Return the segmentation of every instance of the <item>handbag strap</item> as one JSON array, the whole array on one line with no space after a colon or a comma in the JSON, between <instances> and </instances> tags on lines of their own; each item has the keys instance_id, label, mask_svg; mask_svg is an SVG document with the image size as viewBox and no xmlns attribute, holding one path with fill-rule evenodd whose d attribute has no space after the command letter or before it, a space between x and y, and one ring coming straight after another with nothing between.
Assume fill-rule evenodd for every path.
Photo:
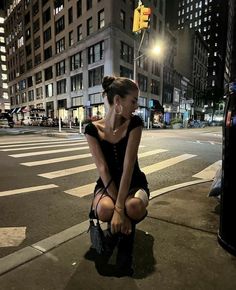
<instances>
[{"instance_id":1,"label":"handbag strap","mask_svg":"<svg viewBox=\"0 0 236 290\"><path fill-rule=\"evenodd\" d=\"M94 199L95 197L95 196L103 190L103 191L96 205L94 212L94 214L97 220L98 223L99 221L97 213L97 208L100 201L103 197L105 193L110 185L112 181L112 178L111 178L108 183L105 187L106 188L102 188L97 192L95 193L94 191ZM90 210L90 214L89 215L90 219L92 219L92 212L93 202L92 202Z\"/></svg>"}]
</instances>

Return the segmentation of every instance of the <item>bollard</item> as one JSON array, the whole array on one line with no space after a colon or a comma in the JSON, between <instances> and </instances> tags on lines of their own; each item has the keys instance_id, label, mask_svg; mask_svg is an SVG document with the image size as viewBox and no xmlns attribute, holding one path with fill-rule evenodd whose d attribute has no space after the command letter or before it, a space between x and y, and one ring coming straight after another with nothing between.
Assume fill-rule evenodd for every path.
<instances>
[{"instance_id":1,"label":"bollard","mask_svg":"<svg viewBox=\"0 0 236 290\"><path fill-rule=\"evenodd\" d=\"M218 236L218 241L221 246L226 250L232 254L236 256L236 236L235 232L236 220L236 175L235 171L236 165L236 91L230 93L227 98L225 109L225 114L223 128L222 168L222 189L220 211L220 222Z\"/></svg>"}]
</instances>

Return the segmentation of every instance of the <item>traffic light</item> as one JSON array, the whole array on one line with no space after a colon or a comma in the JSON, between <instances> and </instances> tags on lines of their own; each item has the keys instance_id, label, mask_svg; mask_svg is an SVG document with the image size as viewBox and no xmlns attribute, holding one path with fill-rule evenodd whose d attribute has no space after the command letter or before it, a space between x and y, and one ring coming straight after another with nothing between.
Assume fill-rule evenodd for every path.
<instances>
[{"instance_id":1,"label":"traffic light","mask_svg":"<svg viewBox=\"0 0 236 290\"><path fill-rule=\"evenodd\" d=\"M139 7L135 9L134 12L133 23L133 27L132 31L134 32L138 32L140 29L140 11Z\"/></svg>"},{"instance_id":2,"label":"traffic light","mask_svg":"<svg viewBox=\"0 0 236 290\"><path fill-rule=\"evenodd\" d=\"M141 5L140 8L140 15L139 28L140 30L149 28L150 17L151 13L151 9L147 7L144 7L144 5Z\"/></svg>"},{"instance_id":3,"label":"traffic light","mask_svg":"<svg viewBox=\"0 0 236 290\"><path fill-rule=\"evenodd\" d=\"M149 28L150 17L151 13L151 9L147 7L144 7L144 5L140 5L134 10L133 25L133 32L139 32L140 30Z\"/></svg>"}]
</instances>

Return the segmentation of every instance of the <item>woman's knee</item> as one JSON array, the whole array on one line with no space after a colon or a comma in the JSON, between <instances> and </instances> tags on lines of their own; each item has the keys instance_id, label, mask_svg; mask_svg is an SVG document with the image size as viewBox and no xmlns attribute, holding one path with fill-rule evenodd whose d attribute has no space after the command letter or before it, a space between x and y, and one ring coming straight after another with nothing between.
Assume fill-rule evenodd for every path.
<instances>
[{"instance_id":1,"label":"woman's knee","mask_svg":"<svg viewBox=\"0 0 236 290\"><path fill-rule=\"evenodd\" d=\"M129 217L133 220L140 220L146 213L146 207L141 199L135 197L127 200L125 205L126 207L126 212L128 216Z\"/></svg>"},{"instance_id":2,"label":"woman's knee","mask_svg":"<svg viewBox=\"0 0 236 290\"><path fill-rule=\"evenodd\" d=\"M97 206L97 213L99 220L104 221L104 222L107 221L111 220L113 214L114 208L114 204L112 200L108 197L103 197L99 202Z\"/></svg>"}]
</instances>

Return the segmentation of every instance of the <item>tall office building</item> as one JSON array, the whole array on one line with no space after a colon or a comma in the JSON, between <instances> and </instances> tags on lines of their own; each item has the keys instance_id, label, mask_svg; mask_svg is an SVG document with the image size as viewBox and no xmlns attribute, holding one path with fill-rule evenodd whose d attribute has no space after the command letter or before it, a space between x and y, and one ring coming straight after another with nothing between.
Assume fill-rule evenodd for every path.
<instances>
[{"instance_id":1,"label":"tall office building","mask_svg":"<svg viewBox=\"0 0 236 290\"><path fill-rule=\"evenodd\" d=\"M232 58L232 54L231 50L232 44L232 33L228 33L232 27L232 21L234 14L232 10L232 7L234 0L195 0L197 1L189 0L167 0L167 22L169 22L172 29L183 29L187 25L190 29L197 30L202 35L208 46L208 66L207 85L205 98L209 99L210 103L218 100L223 97L224 86L229 81L230 71L230 62Z\"/></svg>"},{"instance_id":2,"label":"tall office building","mask_svg":"<svg viewBox=\"0 0 236 290\"><path fill-rule=\"evenodd\" d=\"M5 112L5 111L10 109L10 104L8 96L8 91L7 74L6 55L5 33L4 25L5 17L5 13L3 9L0 9L0 112ZM3 6L0 8L4 8Z\"/></svg>"},{"instance_id":3,"label":"tall office building","mask_svg":"<svg viewBox=\"0 0 236 290\"><path fill-rule=\"evenodd\" d=\"M7 16L5 23L6 33L7 55L10 100L14 118L23 118L25 114L29 114L34 112L43 114L50 117L60 117L65 120L71 117L83 120L92 116L103 116L105 111L104 103L101 94L102 89L101 82L104 75L112 75L134 77L134 48L139 46L140 35L136 35L132 32L133 18L133 12L139 1L93 0L79 0L75 1L65 0L50 1L46 0L15 0L8 3ZM137 74L136 78L140 87L139 108L138 113L146 120L149 113L148 107L149 99L161 99L162 91L160 61L144 57L140 57L137 61ZM143 45L139 53L146 53L145 49L154 44L155 40L163 34L165 1L145 1L145 5L152 8L151 27L146 33Z\"/></svg>"}]
</instances>

